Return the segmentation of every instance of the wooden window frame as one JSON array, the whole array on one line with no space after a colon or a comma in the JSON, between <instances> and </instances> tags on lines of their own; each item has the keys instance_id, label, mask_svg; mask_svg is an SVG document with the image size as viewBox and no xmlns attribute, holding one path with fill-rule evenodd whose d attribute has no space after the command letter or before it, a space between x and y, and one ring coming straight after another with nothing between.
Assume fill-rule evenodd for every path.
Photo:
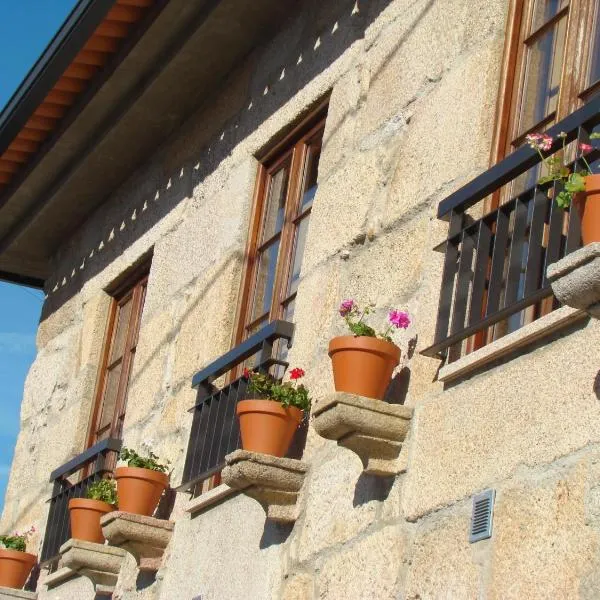
<instances>
[{"instance_id":1,"label":"wooden window frame","mask_svg":"<svg viewBox=\"0 0 600 600\"><path fill-rule=\"evenodd\" d=\"M258 324L264 319L266 323L283 317L284 312L283 304L288 304L294 300L297 292L287 295L287 288L295 250L296 224L311 214L312 205L297 215L304 179L307 154L310 150L310 142L318 136L324 131L329 99L323 101L287 135L259 158L259 162L253 195L251 216L238 304L236 312L236 322L232 343L234 347L247 338L247 331ZM280 245L269 312L249 321L249 315L253 305L260 248L266 247L274 237L259 244L266 200L266 187L268 176L286 161L290 159L290 171L283 223L279 235Z\"/></svg>"},{"instance_id":2,"label":"wooden window frame","mask_svg":"<svg viewBox=\"0 0 600 600\"><path fill-rule=\"evenodd\" d=\"M132 368L137 346L144 303L146 297L150 266L148 261L123 277L109 292L111 299L111 304L103 341L102 358L99 369L95 388L94 403L90 418L86 443L86 449L92 446L98 441L97 437L104 403L104 395L110 366L109 362L113 347L114 338L117 331L116 320L119 306L129 299L133 300L132 310L127 323L127 331L123 349L121 370L114 410L109 429L108 437L121 438L122 415L124 415Z\"/></svg>"}]
</instances>

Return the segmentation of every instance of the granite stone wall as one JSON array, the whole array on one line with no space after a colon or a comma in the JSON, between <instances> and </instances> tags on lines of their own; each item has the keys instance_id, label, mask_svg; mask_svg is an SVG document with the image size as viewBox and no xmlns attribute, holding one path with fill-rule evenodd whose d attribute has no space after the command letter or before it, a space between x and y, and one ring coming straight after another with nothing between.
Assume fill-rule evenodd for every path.
<instances>
[{"instance_id":1,"label":"granite stone wall","mask_svg":"<svg viewBox=\"0 0 600 600\"><path fill-rule=\"evenodd\" d=\"M109 301L105 288L144 256L152 254L150 278L128 398L123 442L131 447L151 438L157 453L173 462L173 484L180 483L196 393L190 388L191 376L230 348L241 280L258 154L329 93L330 98L321 164L296 304L296 333L289 360L303 367L316 402L333 390L327 341L344 330L335 308L346 297L409 310L414 323L398 338L404 354L394 378L392 400L415 408L411 431L401 454L405 469L394 479L364 475L359 457L310 431L303 458L311 466L300 499L300 517L292 527L272 525L256 501L238 493L189 515L189 496L178 493L171 517L177 524L163 564L155 578L140 577L132 560L125 564L114 597L129 600L405 599L538 598L597 598L599 594L600 458L600 412L597 362L591 349L600 345L600 326L583 319L494 364L444 385L436 377L441 362L418 354L433 340L443 256L431 250L444 239L447 225L435 218L437 203L488 167L508 10L508 0L426 0L312 1L306 1L280 32L250 56L162 149L103 205L57 253L38 338L38 354L27 379L18 441L0 527L4 529L34 522L44 531L50 472L83 449L96 382ZM467 542L472 495L490 486L497 490L493 538L471 545ZM93 598L90 583L79 578L46 591L41 574L39 599Z\"/></svg>"}]
</instances>

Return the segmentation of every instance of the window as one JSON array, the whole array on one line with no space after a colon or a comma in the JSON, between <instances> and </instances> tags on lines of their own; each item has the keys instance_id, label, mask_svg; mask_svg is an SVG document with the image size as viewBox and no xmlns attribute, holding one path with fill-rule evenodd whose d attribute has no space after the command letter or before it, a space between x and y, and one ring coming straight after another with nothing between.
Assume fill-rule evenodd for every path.
<instances>
[{"instance_id":1,"label":"window","mask_svg":"<svg viewBox=\"0 0 600 600\"><path fill-rule=\"evenodd\" d=\"M146 292L148 277L148 266L145 266L118 288L112 299L106 336L103 360L100 371L95 406L92 414L88 447L108 437L120 438L124 421L129 380L137 345L140 323Z\"/></svg>"},{"instance_id":2,"label":"window","mask_svg":"<svg viewBox=\"0 0 600 600\"><path fill-rule=\"evenodd\" d=\"M499 160L522 144L526 134L547 129L576 109L586 100L600 90L600 0L513 0L511 16L507 33L506 60L498 127L498 146L495 158Z\"/></svg>"},{"instance_id":3,"label":"window","mask_svg":"<svg viewBox=\"0 0 600 600\"><path fill-rule=\"evenodd\" d=\"M600 89L599 57L600 0L514 0L507 32L506 63L502 86L495 158L499 160L525 143L525 137L528 133L544 131L574 111ZM511 316L468 340L465 348L457 353L470 352L525 325L557 308L559 304L553 297L549 297ZM492 196L483 209L486 213L496 209L499 205L508 203L534 186L540 174L539 165L515 179ZM528 244L524 242L518 279L517 297L522 297L525 291ZM514 213L507 227L509 239L516 234ZM533 203L531 202L524 235L529 236L532 217ZM547 249L549 228L546 224L542 234L542 246ZM508 275L509 257L507 253L504 266L504 281ZM500 290L500 305L504 303L506 288ZM482 309L486 310L487 295L484 294ZM566 215L564 229L568 228ZM487 269L489 278L490 263Z\"/></svg>"},{"instance_id":4,"label":"window","mask_svg":"<svg viewBox=\"0 0 600 600\"><path fill-rule=\"evenodd\" d=\"M247 266L241 304L237 343L249 337L269 322L278 319L293 321L295 301L313 200L317 189L318 168L325 122L324 109L300 127L261 162L257 179L253 220L250 237Z\"/></svg>"}]
</instances>

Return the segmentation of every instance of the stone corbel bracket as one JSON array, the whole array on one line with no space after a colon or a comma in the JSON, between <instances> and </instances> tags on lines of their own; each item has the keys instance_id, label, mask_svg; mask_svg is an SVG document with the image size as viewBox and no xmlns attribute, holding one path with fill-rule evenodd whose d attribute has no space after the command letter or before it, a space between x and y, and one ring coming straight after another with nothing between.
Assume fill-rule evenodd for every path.
<instances>
[{"instance_id":1,"label":"stone corbel bracket","mask_svg":"<svg viewBox=\"0 0 600 600\"><path fill-rule=\"evenodd\" d=\"M23 590L3 587L0 587L0 600L13 600L18 599L35 600L37 597L37 593Z\"/></svg>"},{"instance_id":2,"label":"stone corbel bracket","mask_svg":"<svg viewBox=\"0 0 600 600\"><path fill-rule=\"evenodd\" d=\"M133 555L140 570L145 571L156 571L160 568L165 550L171 538L174 526L174 522L119 511L115 511L104 516L101 521L102 530L105 537L111 545L122 549Z\"/></svg>"},{"instance_id":3,"label":"stone corbel bracket","mask_svg":"<svg viewBox=\"0 0 600 600\"><path fill-rule=\"evenodd\" d=\"M54 574L48 577L45 582L49 587L55 587L65 580L77 575L87 577L92 582L95 592L98 596L110 596L114 590L126 552L120 549L101 544L75 539L69 539L60 549L60 569Z\"/></svg>"},{"instance_id":4,"label":"stone corbel bracket","mask_svg":"<svg viewBox=\"0 0 600 600\"><path fill-rule=\"evenodd\" d=\"M242 450L238 450L226 456L226 466L222 472L222 482L233 488L239 490L258 501L264 508L267 518L279 522L294 522L297 518L297 501L308 467L304 462L295 459L281 458Z\"/></svg>"},{"instance_id":5,"label":"stone corbel bracket","mask_svg":"<svg viewBox=\"0 0 600 600\"><path fill-rule=\"evenodd\" d=\"M396 475L402 470L398 457L410 426L413 410L405 406L390 404L382 401L341 392L336 392L327 398L314 409L312 424L318 434L327 439L337 441L338 445L348 448L357 454L361 459L365 473L384 477Z\"/></svg>"},{"instance_id":6,"label":"stone corbel bracket","mask_svg":"<svg viewBox=\"0 0 600 600\"><path fill-rule=\"evenodd\" d=\"M559 261L549 266L547 270L547 276L553 291L558 300L564 304L585 311L595 318L600 318L600 243L596 242L578 249Z\"/></svg>"}]
</instances>

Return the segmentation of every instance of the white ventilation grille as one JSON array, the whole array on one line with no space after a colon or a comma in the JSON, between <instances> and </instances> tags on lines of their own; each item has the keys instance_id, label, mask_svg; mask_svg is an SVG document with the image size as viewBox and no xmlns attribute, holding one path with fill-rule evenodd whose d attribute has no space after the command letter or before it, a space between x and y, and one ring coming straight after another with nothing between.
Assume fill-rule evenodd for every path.
<instances>
[{"instance_id":1,"label":"white ventilation grille","mask_svg":"<svg viewBox=\"0 0 600 600\"><path fill-rule=\"evenodd\" d=\"M469 542L472 543L491 537L492 533L493 508L495 496L495 490L488 489L473 498L473 505L470 530Z\"/></svg>"}]
</instances>

